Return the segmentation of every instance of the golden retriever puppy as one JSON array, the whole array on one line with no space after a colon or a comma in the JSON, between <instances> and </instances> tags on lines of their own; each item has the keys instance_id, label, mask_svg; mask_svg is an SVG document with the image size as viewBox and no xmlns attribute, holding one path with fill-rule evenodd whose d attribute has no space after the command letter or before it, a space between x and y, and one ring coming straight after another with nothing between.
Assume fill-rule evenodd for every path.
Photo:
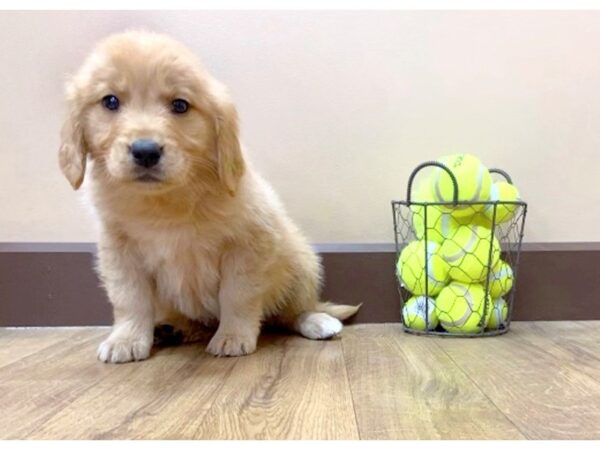
<instances>
[{"instance_id":1,"label":"golden retriever puppy","mask_svg":"<svg viewBox=\"0 0 600 450\"><path fill-rule=\"evenodd\" d=\"M343 327L340 321L354 314L359 307L319 302L321 271L320 260L286 214L275 193L246 160L238 136L237 112L223 85L209 75L191 51L167 36L146 32L134 31L114 35L101 42L67 86L68 113L62 131L59 161L62 171L75 190L79 188L87 171L86 184L101 222L101 235L98 247L98 272L113 307L114 323L110 336L98 347L99 360L116 363L145 359L150 355L155 324L167 323L190 333L192 323L219 323L206 351L218 356L236 356L254 352L262 323L270 321L287 326L309 339L326 339L338 334Z\"/></svg>"}]
</instances>

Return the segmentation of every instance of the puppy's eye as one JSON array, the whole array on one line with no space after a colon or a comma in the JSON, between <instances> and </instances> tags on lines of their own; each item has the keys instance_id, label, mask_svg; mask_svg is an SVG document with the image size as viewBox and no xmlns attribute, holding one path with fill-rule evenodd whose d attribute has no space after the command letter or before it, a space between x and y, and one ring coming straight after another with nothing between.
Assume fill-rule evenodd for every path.
<instances>
[{"instance_id":1,"label":"puppy's eye","mask_svg":"<svg viewBox=\"0 0 600 450\"><path fill-rule=\"evenodd\" d=\"M188 111L189 107L189 103L185 100L181 99L176 99L172 101L172 110L173 112L178 114L182 114Z\"/></svg>"},{"instance_id":2,"label":"puppy's eye","mask_svg":"<svg viewBox=\"0 0 600 450\"><path fill-rule=\"evenodd\" d=\"M118 110L120 105L119 99L115 96L113 95L108 95L104 97L103 96L102 102L103 106L109 110L114 111Z\"/></svg>"}]
</instances>

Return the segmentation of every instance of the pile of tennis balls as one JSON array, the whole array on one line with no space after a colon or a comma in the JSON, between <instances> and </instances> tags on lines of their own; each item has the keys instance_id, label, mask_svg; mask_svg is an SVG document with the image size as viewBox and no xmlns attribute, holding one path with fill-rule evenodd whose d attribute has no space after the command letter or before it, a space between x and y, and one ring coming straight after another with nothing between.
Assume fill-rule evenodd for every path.
<instances>
[{"instance_id":1,"label":"pile of tennis balls","mask_svg":"<svg viewBox=\"0 0 600 450\"><path fill-rule=\"evenodd\" d=\"M455 154L438 159L455 175L458 186L458 205L411 205L411 220L416 239L408 244L400 254L397 264L397 274L402 285L414 295L404 303L402 314L403 322L407 327L418 330L433 330L440 326L449 333L479 333L482 328L497 329L505 326L509 306L503 297L511 290L513 283L513 271L508 263L500 259L501 253L500 244L491 229L495 214L495 224L511 221L519 205L506 204L486 205L464 205L459 202L475 202L518 201L520 196L516 186L504 181L494 182L488 170L477 157L469 154ZM425 202L452 202L454 198L454 186L448 173L440 168L434 168L432 174L417 191L412 201ZM488 295L484 292L489 277ZM487 301L487 315L482 320Z\"/></svg>"}]
</instances>

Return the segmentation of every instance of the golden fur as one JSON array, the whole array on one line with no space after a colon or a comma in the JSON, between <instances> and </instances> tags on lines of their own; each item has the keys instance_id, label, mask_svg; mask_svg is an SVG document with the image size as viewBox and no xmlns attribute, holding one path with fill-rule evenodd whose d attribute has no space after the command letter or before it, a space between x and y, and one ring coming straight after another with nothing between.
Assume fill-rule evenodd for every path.
<instances>
[{"instance_id":1,"label":"golden fur","mask_svg":"<svg viewBox=\"0 0 600 450\"><path fill-rule=\"evenodd\" d=\"M144 32L128 32L111 36L100 43L68 85L67 98L68 112L63 129L59 158L61 170L76 190L82 184L86 170L93 202L101 221L98 271L113 306L114 322L112 333L98 348L98 357L105 362L123 362L148 358L152 344L154 324L169 323L190 333L192 323L218 321L218 328L206 350L216 355L240 355L254 352L262 321L273 321L290 327L312 339L328 338L340 332L342 320L355 313L358 307L320 303L321 262L285 212L272 189L246 161L238 137L238 116L224 86L209 75L190 51L167 36ZM132 141L142 138L156 140L165 148L159 165L160 182L143 182L128 150ZM187 99L191 106L185 114L174 114L169 107L175 98ZM111 112L102 105L103 96L118 95L122 108Z\"/></svg>"}]
</instances>

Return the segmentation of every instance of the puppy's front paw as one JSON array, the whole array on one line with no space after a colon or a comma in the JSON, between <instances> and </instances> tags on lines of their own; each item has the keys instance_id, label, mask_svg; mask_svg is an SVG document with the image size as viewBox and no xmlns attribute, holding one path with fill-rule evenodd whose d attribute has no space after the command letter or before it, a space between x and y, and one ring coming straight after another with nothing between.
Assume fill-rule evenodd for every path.
<instances>
[{"instance_id":1,"label":"puppy's front paw","mask_svg":"<svg viewBox=\"0 0 600 450\"><path fill-rule=\"evenodd\" d=\"M257 336L226 333L221 333L217 331L207 346L207 352L217 356L239 356L252 353L256 350L257 340Z\"/></svg>"},{"instance_id":2,"label":"puppy's front paw","mask_svg":"<svg viewBox=\"0 0 600 450\"><path fill-rule=\"evenodd\" d=\"M144 338L117 338L110 336L106 340L101 343L97 351L97 355L99 360L106 363L122 363L147 359L149 357L152 344L151 340Z\"/></svg>"}]
</instances>

